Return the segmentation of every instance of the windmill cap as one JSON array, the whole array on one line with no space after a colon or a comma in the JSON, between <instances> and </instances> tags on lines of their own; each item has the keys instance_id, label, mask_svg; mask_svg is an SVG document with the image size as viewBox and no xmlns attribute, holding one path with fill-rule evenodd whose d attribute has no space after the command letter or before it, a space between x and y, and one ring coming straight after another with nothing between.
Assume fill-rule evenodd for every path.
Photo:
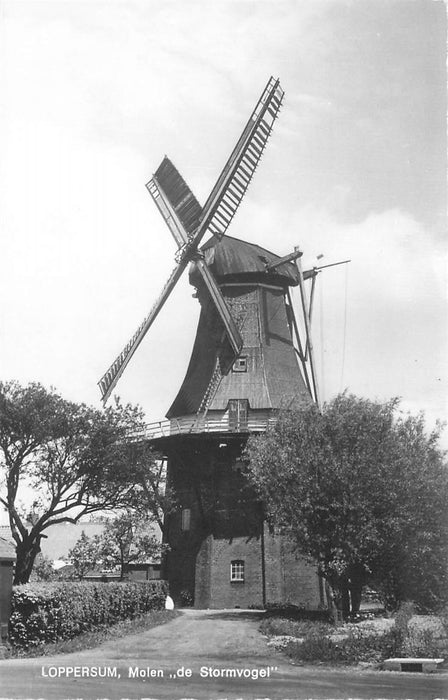
<instances>
[{"instance_id":1,"label":"windmill cap","mask_svg":"<svg viewBox=\"0 0 448 700\"><path fill-rule=\"evenodd\" d=\"M206 263L211 269L217 279L221 281L246 280L261 282L275 282L284 286L296 286L299 281L298 271L295 265L290 262L283 263L272 270L266 271L266 266L279 260L279 256L258 245L225 235L220 241L213 237L205 244L201 248ZM194 265L190 271L190 283L196 286L200 281L200 277Z\"/></svg>"}]
</instances>

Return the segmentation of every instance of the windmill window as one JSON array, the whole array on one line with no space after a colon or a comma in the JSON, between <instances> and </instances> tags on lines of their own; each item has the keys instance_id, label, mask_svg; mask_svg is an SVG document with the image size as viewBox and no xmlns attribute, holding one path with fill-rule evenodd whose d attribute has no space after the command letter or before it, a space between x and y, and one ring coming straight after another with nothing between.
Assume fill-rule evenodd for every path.
<instances>
[{"instance_id":1,"label":"windmill window","mask_svg":"<svg viewBox=\"0 0 448 700\"><path fill-rule=\"evenodd\" d=\"M234 372L247 372L247 358L248 357L244 356L242 357L238 357L235 361L233 365L232 370Z\"/></svg>"},{"instance_id":2,"label":"windmill window","mask_svg":"<svg viewBox=\"0 0 448 700\"><path fill-rule=\"evenodd\" d=\"M244 583L245 568L245 564L244 560L232 560L230 566L230 582Z\"/></svg>"},{"instance_id":3,"label":"windmill window","mask_svg":"<svg viewBox=\"0 0 448 700\"><path fill-rule=\"evenodd\" d=\"M181 520L181 530L185 532L190 530L191 520L191 509L187 508L182 509Z\"/></svg>"}]
</instances>

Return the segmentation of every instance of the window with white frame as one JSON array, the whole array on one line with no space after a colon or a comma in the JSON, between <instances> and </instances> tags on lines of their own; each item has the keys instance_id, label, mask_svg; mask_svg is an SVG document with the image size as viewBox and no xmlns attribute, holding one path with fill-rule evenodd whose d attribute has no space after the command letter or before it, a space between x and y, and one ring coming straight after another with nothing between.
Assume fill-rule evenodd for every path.
<instances>
[{"instance_id":1,"label":"window with white frame","mask_svg":"<svg viewBox=\"0 0 448 700\"><path fill-rule=\"evenodd\" d=\"M232 560L230 567L230 581L233 582L240 582L240 583L244 582L245 566L244 560Z\"/></svg>"},{"instance_id":2,"label":"window with white frame","mask_svg":"<svg viewBox=\"0 0 448 700\"><path fill-rule=\"evenodd\" d=\"M235 372L247 372L247 357L245 356L239 356L235 361L232 367L232 371Z\"/></svg>"},{"instance_id":3,"label":"window with white frame","mask_svg":"<svg viewBox=\"0 0 448 700\"><path fill-rule=\"evenodd\" d=\"M185 509L182 509L181 524L181 530L185 532L190 530L191 518L191 509L187 508L183 508Z\"/></svg>"}]
</instances>

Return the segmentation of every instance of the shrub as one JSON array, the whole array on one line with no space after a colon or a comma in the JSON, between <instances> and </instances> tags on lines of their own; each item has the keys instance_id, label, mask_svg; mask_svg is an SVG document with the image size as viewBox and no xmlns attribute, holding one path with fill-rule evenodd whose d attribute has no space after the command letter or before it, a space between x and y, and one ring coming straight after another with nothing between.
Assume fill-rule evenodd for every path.
<instances>
[{"instance_id":1,"label":"shrub","mask_svg":"<svg viewBox=\"0 0 448 700\"><path fill-rule=\"evenodd\" d=\"M160 610L164 608L168 587L165 581L147 581L149 582L77 583L73 582L24 584L13 588L12 603L12 611L9 627L9 639L14 646L25 648L45 643L74 637L82 632L94 629L101 625L110 625L125 619L132 619L153 610Z\"/></svg>"},{"instance_id":2,"label":"shrub","mask_svg":"<svg viewBox=\"0 0 448 700\"><path fill-rule=\"evenodd\" d=\"M194 599L192 593L187 589L183 589L180 593L179 597L180 601L180 604L184 607L192 607L194 603Z\"/></svg>"},{"instance_id":3,"label":"shrub","mask_svg":"<svg viewBox=\"0 0 448 700\"><path fill-rule=\"evenodd\" d=\"M418 625L418 617L414 617L416 606L413 602L409 601L401 604L395 617L395 628L400 631L402 640L401 649L401 656L408 657L435 657L439 656L441 647L446 645L445 641L439 632L443 630L443 618L441 614L438 619L442 629L437 633L434 627L424 627Z\"/></svg>"},{"instance_id":4,"label":"shrub","mask_svg":"<svg viewBox=\"0 0 448 700\"><path fill-rule=\"evenodd\" d=\"M58 574L53 568L51 559L40 552L36 557L30 579L32 581L54 581L58 579Z\"/></svg>"},{"instance_id":5,"label":"shrub","mask_svg":"<svg viewBox=\"0 0 448 700\"><path fill-rule=\"evenodd\" d=\"M442 643L438 638L434 631L430 629L412 629L408 637L403 640L401 655L404 657L436 657L440 656Z\"/></svg>"}]
</instances>

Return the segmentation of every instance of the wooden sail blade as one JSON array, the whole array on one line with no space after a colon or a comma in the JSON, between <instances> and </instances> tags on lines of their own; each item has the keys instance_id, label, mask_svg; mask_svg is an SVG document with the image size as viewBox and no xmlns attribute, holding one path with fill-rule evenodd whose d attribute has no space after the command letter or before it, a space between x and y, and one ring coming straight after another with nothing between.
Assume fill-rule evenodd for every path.
<instances>
[{"instance_id":1,"label":"wooden sail blade","mask_svg":"<svg viewBox=\"0 0 448 700\"><path fill-rule=\"evenodd\" d=\"M108 369L98 383L101 393L103 404L105 404L127 365L168 298L186 266L189 260L183 259L174 269L163 288L161 293L151 310L122 351Z\"/></svg>"},{"instance_id":2,"label":"wooden sail blade","mask_svg":"<svg viewBox=\"0 0 448 700\"><path fill-rule=\"evenodd\" d=\"M177 244L179 249L188 243L188 237L176 214L172 208L164 192L158 185L157 181L153 177L146 185L147 189L165 221Z\"/></svg>"},{"instance_id":3,"label":"wooden sail blade","mask_svg":"<svg viewBox=\"0 0 448 700\"><path fill-rule=\"evenodd\" d=\"M240 353L243 343L240 333L234 321L224 298L210 270L202 258L198 258L195 263L200 272L212 299L222 320L231 346L236 356Z\"/></svg>"},{"instance_id":4,"label":"wooden sail blade","mask_svg":"<svg viewBox=\"0 0 448 700\"><path fill-rule=\"evenodd\" d=\"M218 179L203 209L200 230L202 238L206 229L219 238L223 236L238 208L257 167L282 103L284 92L280 86L279 81L271 77L267 84L238 141Z\"/></svg>"},{"instance_id":5,"label":"wooden sail blade","mask_svg":"<svg viewBox=\"0 0 448 700\"><path fill-rule=\"evenodd\" d=\"M172 223L166 213L166 207L172 217L173 213L189 237L197 230L202 212L202 208L183 178L170 160L166 156L146 186L167 223L177 243L183 237L176 226L172 227Z\"/></svg>"}]
</instances>

